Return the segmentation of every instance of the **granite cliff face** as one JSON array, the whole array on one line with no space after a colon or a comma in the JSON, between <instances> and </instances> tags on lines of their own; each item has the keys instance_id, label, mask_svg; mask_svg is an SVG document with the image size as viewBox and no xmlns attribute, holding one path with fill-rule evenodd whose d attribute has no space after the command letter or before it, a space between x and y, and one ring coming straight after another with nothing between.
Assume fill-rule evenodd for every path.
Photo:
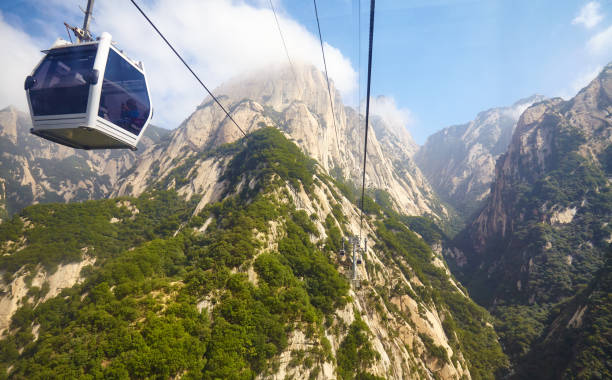
<instances>
[{"instance_id":1,"label":"granite cliff face","mask_svg":"<svg viewBox=\"0 0 612 380\"><path fill-rule=\"evenodd\" d=\"M343 105L339 95L332 85L334 113L331 108L323 73L311 66L296 65L296 77L289 67L280 67L276 70L248 74L223 85L214 91L222 103L230 110L234 119L248 133L267 125L279 128L309 156L315 159L325 171L358 184L361 178L363 137L363 121L356 111ZM202 192L206 201L215 190L211 180L223 167L223 163L206 160L201 153L242 137L241 133L211 99L207 99L179 128L172 132L168 140L147 150L137 164L119 184L116 195L132 194L137 196L149 186L166 180L178 163L182 163L189 159L197 161L192 170L173 184L180 193L189 195ZM447 212L438 202L432 190L411 159L411 145L398 142L400 138L379 119L372 122L375 126L370 134L366 175L367 187L383 189L390 193L398 210L411 215L430 214L439 218L446 218Z\"/></svg>"},{"instance_id":2,"label":"granite cliff face","mask_svg":"<svg viewBox=\"0 0 612 380\"><path fill-rule=\"evenodd\" d=\"M551 99L533 105L521 115L507 152L498 159L491 193L484 208L455 240L462 249L448 250L447 255L475 299L487 306L501 319L500 332L510 355L516 360L529 351L532 343L547 327L548 316L555 304L575 295L578 290L589 284L596 272L604 266L605 254L612 241L612 117L612 64L608 64L601 74L571 100Z\"/></svg>"},{"instance_id":3,"label":"granite cliff face","mask_svg":"<svg viewBox=\"0 0 612 380\"><path fill-rule=\"evenodd\" d=\"M52 143L30 134L31 120L29 116L13 107L8 107L0 111L0 220L3 210L8 214L14 214L26 206L37 203L81 201L106 197L112 190L119 177L135 163L139 153L126 150L82 151ZM155 127L149 127L139 146L141 152L158 140L167 132Z\"/></svg>"},{"instance_id":4,"label":"granite cliff face","mask_svg":"<svg viewBox=\"0 0 612 380\"><path fill-rule=\"evenodd\" d=\"M539 95L535 95L528 98L519 100L511 106L495 108L479 113L476 118L468 123L449 127L431 135L415 155L415 161L438 195L450 204L466 218L479 209L483 204L490 192L490 188L495 173L495 162L500 155L506 152L518 120L523 111L533 104L541 101L545 98Z\"/></svg>"},{"instance_id":5,"label":"granite cliff face","mask_svg":"<svg viewBox=\"0 0 612 380\"><path fill-rule=\"evenodd\" d=\"M481 252L489 241L507 237L515 231L518 224L535 216L538 221L550 224L569 224L581 209L586 211L588 196L608 191L610 185L606 162L612 138L612 65L608 65L596 79L569 101L556 98L532 106L522 114L507 152L499 160L496 166L495 178L490 197L485 208L476 219L473 225L476 251ZM538 209L526 210L519 202L521 185L535 185L540 181L549 181L542 184L544 191L553 191L547 187L556 187L567 194L561 199L546 199L546 196L557 195L544 192L538 202L542 206ZM553 178L551 171L575 169L561 174L566 178L584 175L580 170L584 166L593 167L606 181L600 183L568 181L567 185L576 185L578 189L563 189L564 183L549 183ZM580 163L578 168L573 167L574 162L562 165L571 158ZM527 210L533 215L525 215Z\"/></svg>"}]
</instances>

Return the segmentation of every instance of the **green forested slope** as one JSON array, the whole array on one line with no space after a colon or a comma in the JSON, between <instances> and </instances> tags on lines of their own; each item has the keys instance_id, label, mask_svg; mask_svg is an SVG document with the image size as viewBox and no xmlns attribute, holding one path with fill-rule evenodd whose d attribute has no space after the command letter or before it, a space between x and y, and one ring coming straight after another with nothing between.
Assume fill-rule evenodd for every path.
<instances>
[{"instance_id":1,"label":"green forested slope","mask_svg":"<svg viewBox=\"0 0 612 380\"><path fill-rule=\"evenodd\" d=\"M612 245L608 251L605 265L597 274L592 282L574 297L567 301L556 306L549 315L550 327L545 332L542 339L536 343L534 348L523 363L519 367L517 377L539 379L556 379L560 378L581 379L603 379L612 378ZM548 363L544 367L541 363Z\"/></svg>"}]
</instances>

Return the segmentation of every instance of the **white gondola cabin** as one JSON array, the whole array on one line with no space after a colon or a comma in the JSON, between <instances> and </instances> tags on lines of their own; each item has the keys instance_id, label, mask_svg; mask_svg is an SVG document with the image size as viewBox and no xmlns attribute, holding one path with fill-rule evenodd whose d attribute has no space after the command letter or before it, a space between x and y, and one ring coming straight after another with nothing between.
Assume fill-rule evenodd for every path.
<instances>
[{"instance_id":1,"label":"white gondola cabin","mask_svg":"<svg viewBox=\"0 0 612 380\"><path fill-rule=\"evenodd\" d=\"M33 126L32 133L45 139L75 148L90 149L129 148L135 150L137 143L144 132L152 116L152 107L145 72L142 64L132 61L111 44L111 34L104 33L95 41L72 44L65 41L58 42L49 50L30 76L26 78L25 85Z\"/></svg>"}]
</instances>

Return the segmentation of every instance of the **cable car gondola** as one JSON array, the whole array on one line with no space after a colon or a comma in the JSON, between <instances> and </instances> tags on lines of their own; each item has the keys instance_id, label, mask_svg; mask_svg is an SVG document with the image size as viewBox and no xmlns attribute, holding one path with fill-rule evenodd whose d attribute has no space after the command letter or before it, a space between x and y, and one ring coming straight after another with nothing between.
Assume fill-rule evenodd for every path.
<instances>
[{"instance_id":1,"label":"cable car gondola","mask_svg":"<svg viewBox=\"0 0 612 380\"><path fill-rule=\"evenodd\" d=\"M88 40L72 43L59 39L35 68L32 74L25 79L25 86L33 126L31 133L51 141L75 148L88 149L102 149L125 148L135 149L152 116L150 96L145 73L142 63L137 63L126 56L111 43L111 34L104 32L96 41Z\"/></svg>"}]
</instances>

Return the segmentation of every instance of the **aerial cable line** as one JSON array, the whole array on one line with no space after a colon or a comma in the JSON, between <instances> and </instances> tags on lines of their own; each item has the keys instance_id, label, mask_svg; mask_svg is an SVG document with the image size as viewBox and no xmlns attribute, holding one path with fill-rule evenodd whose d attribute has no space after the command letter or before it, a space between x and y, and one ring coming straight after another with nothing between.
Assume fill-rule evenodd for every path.
<instances>
[{"instance_id":1,"label":"aerial cable line","mask_svg":"<svg viewBox=\"0 0 612 380\"><path fill-rule=\"evenodd\" d=\"M355 0L357 3L357 38L356 36L357 44L358 68L357 77L358 75L358 92L356 104L357 104L357 109L356 124L358 128L359 123L361 112L361 101L362 85L361 81L362 65L362 46L361 42L362 38L361 33L361 0ZM359 155L361 155L361 146L359 146ZM358 183L358 177L357 180L355 183ZM353 7L354 9L354 2Z\"/></svg>"},{"instance_id":2,"label":"aerial cable line","mask_svg":"<svg viewBox=\"0 0 612 380\"><path fill-rule=\"evenodd\" d=\"M321 50L323 59L324 66L328 92L330 101L333 122L336 138L336 143L339 155L340 154L339 141L337 128L336 124L336 120L333 103L331 92L329 79L325 55L324 53L323 42L320 25L316 0L313 0L318 30L320 41Z\"/></svg>"},{"instance_id":3,"label":"aerial cable line","mask_svg":"<svg viewBox=\"0 0 612 380\"><path fill-rule=\"evenodd\" d=\"M177 51L156 26L146 14L138 5L134 0L130 0L132 3L144 17L166 43L174 53L187 68L196 79L202 86L206 91L219 106L229 118L245 137L248 135L245 132L237 123L226 109L212 93Z\"/></svg>"},{"instance_id":4,"label":"aerial cable line","mask_svg":"<svg viewBox=\"0 0 612 380\"><path fill-rule=\"evenodd\" d=\"M272 11L274 15L283 46L288 60L296 82L296 85L298 81L297 76L297 75L290 57L286 44L282 31L274 6L272 0L268 0Z\"/></svg>"},{"instance_id":5,"label":"aerial cable line","mask_svg":"<svg viewBox=\"0 0 612 380\"><path fill-rule=\"evenodd\" d=\"M364 148L363 171L362 181L361 202L360 225L360 241L361 239L363 220L365 192L366 167L367 153L368 133L369 121L369 112L370 98L371 78L372 58L373 42L374 24L375 4L375 0L371 0L370 9L369 45L368 57L367 86L366 90L367 94L366 103L365 126Z\"/></svg>"}]
</instances>

